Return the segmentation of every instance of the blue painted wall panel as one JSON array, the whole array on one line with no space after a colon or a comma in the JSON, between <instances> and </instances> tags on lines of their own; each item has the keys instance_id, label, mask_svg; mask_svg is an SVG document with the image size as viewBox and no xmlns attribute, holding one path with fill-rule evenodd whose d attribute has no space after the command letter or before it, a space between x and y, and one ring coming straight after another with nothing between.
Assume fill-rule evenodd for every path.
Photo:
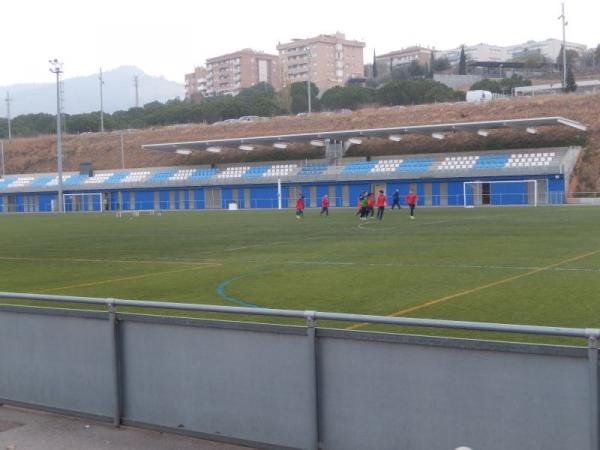
<instances>
[{"instance_id":1,"label":"blue painted wall panel","mask_svg":"<svg viewBox=\"0 0 600 450\"><path fill-rule=\"evenodd\" d=\"M154 208L154 191L137 191L135 194L135 209L140 210L146 210Z\"/></svg>"},{"instance_id":2,"label":"blue painted wall panel","mask_svg":"<svg viewBox=\"0 0 600 450\"><path fill-rule=\"evenodd\" d=\"M195 189L194 192L194 205L195 209L205 209L204 190L202 189Z\"/></svg>"},{"instance_id":3,"label":"blue painted wall panel","mask_svg":"<svg viewBox=\"0 0 600 450\"><path fill-rule=\"evenodd\" d=\"M159 191L159 201L160 209L167 210L165 209L170 209L169 191Z\"/></svg>"},{"instance_id":4,"label":"blue painted wall panel","mask_svg":"<svg viewBox=\"0 0 600 450\"><path fill-rule=\"evenodd\" d=\"M278 203L277 198L277 186L268 186L266 187L252 187L250 190L251 208L276 208Z\"/></svg>"},{"instance_id":5,"label":"blue painted wall panel","mask_svg":"<svg viewBox=\"0 0 600 450\"><path fill-rule=\"evenodd\" d=\"M440 204L440 183L435 181L432 185L431 193L432 197L431 202L432 202L432 206L439 206Z\"/></svg>"}]
</instances>

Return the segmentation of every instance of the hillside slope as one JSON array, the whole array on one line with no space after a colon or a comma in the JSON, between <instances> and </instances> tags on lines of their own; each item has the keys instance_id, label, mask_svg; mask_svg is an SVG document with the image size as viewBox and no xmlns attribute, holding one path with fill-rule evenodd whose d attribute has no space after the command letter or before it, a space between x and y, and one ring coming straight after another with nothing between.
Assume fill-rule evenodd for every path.
<instances>
[{"instance_id":1,"label":"hillside slope","mask_svg":"<svg viewBox=\"0 0 600 450\"><path fill-rule=\"evenodd\" d=\"M488 149L572 145L584 145L585 149L571 182L571 191L600 191L600 94L594 95L568 95L513 99L478 105L461 103L366 109L354 113L333 115L315 114L309 117L277 117L262 122L238 124L189 124L132 131L124 133L125 164L127 168L249 161L315 158L323 156L323 150L306 146L295 146L286 150L260 149L247 153L236 149L228 150L220 154L196 152L189 157L155 151L143 151L140 145L152 143L316 131L482 120L521 118L559 115L582 122L588 127L588 132L584 133L562 127L545 128L532 137L522 130L494 131L486 139L473 133L456 133L439 142L425 136L409 136L400 143L392 143L382 138L372 138L350 149L348 156L454 151L480 151ZM115 169L121 167L120 132L102 134L68 135L64 137L65 170L77 170L81 162L92 162L95 169ZM56 165L55 135L25 138L5 142L6 173L29 173L55 171Z\"/></svg>"}]
</instances>

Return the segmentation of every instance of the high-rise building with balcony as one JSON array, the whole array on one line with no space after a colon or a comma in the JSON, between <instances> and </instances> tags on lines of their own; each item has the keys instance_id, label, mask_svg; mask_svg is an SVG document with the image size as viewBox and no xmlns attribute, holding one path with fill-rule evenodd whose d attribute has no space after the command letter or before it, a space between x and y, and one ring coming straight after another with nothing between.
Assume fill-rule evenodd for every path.
<instances>
[{"instance_id":1,"label":"high-rise building with balcony","mask_svg":"<svg viewBox=\"0 0 600 450\"><path fill-rule=\"evenodd\" d=\"M283 86L296 82L306 82L309 78L323 92L331 87L344 85L349 79L364 78L363 57L364 42L346 39L345 35L339 32L332 35L321 35L306 39L295 39L288 43L278 44L277 48L281 62L282 82Z\"/></svg>"},{"instance_id":2,"label":"high-rise building with balcony","mask_svg":"<svg viewBox=\"0 0 600 450\"><path fill-rule=\"evenodd\" d=\"M193 72L185 74L185 84L186 98L195 98L199 96L206 97L206 81L207 71L205 67L200 66L195 68Z\"/></svg>"},{"instance_id":3,"label":"high-rise building with balcony","mask_svg":"<svg viewBox=\"0 0 600 450\"><path fill-rule=\"evenodd\" d=\"M263 82L269 83L277 90L281 89L280 78L279 59L278 55L273 55L248 49L244 49L237 52L207 59L206 64L206 92L207 96L222 95L237 95L241 90Z\"/></svg>"}]
</instances>

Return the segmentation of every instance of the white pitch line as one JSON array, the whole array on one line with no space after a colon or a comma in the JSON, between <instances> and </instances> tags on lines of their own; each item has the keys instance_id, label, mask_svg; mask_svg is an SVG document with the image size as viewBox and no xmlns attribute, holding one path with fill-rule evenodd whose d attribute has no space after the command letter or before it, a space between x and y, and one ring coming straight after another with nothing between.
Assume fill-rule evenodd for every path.
<instances>
[{"instance_id":1,"label":"white pitch line","mask_svg":"<svg viewBox=\"0 0 600 450\"><path fill-rule=\"evenodd\" d=\"M600 269L594 268L564 268L558 267L547 269L543 267L527 266L509 266L487 265L460 265L456 264L448 265L407 264L397 263L365 263L347 262L325 261L287 261L287 264L294 265L335 266L357 266L380 267L416 268L448 268L471 269L502 270L544 270L562 272L572 272L599 273Z\"/></svg>"}]
</instances>

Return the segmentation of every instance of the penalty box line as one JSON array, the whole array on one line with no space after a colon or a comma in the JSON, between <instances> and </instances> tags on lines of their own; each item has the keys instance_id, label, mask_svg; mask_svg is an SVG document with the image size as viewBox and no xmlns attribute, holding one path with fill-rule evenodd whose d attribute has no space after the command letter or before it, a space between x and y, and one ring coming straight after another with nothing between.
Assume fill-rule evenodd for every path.
<instances>
[{"instance_id":1,"label":"penalty box line","mask_svg":"<svg viewBox=\"0 0 600 450\"><path fill-rule=\"evenodd\" d=\"M430 300L421 304L399 310L388 315L388 317L397 317L430 307L431 306L451 300L489 288L508 283L523 278L537 274L541 272L550 270L561 265L580 260L600 253L600 249L582 254L562 260L544 267L542 267L523 273L500 279L493 282L445 296ZM353 330L365 327L368 323L359 323L345 328L347 330Z\"/></svg>"}]
</instances>

